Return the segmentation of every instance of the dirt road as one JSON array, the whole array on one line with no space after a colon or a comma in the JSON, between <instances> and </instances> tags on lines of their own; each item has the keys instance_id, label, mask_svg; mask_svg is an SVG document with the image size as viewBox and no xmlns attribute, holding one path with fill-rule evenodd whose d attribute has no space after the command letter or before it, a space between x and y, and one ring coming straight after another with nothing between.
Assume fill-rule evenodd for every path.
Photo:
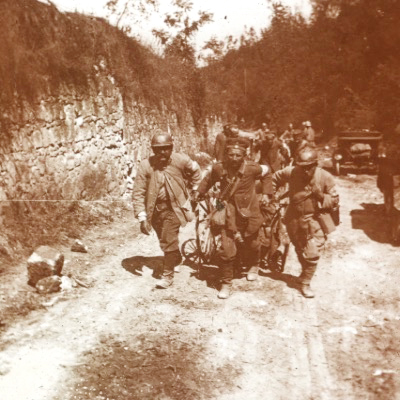
<instances>
[{"instance_id":1,"label":"dirt road","mask_svg":"<svg viewBox=\"0 0 400 400\"><path fill-rule=\"evenodd\" d=\"M160 250L155 237L139 235L131 213L122 221L96 228L86 240L90 247L89 254L78 254L62 249L68 261L64 270L81 274L91 286L40 298L44 306L3 326L1 338L0 371L0 396L1 400L200 399L236 400L339 399L400 399L400 356L399 249L389 244L381 196L371 175L338 179L342 224L330 238L313 284L317 297L305 300L291 284L291 275L299 275L299 265L291 248L285 274L278 277L266 273L256 282L234 281L234 294L227 300L219 300L214 286L216 270L211 268L206 272L207 280L199 280L190 266L183 266L172 288L167 290L154 289L156 281L152 274L161 264ZM182 239L194 234L189 226L183 233ZM12 290L9 286L2 302L2 308Z\"/></svg>"}]
</instances>

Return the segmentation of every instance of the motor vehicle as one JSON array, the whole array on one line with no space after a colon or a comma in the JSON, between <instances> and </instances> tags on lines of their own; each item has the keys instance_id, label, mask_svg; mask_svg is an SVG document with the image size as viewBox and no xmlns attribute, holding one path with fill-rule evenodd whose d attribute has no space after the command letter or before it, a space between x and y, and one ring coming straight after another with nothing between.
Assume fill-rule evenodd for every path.
<instances>
[{"instance_id":1,"label":"motor vehicle","mask_svg":"<svg viewBox=\"0 0 400 400\"><path fill-rule=\"evenodd\" d=\"M333 167L334 171L338 176L342 173L344 169L360 170L362 169L376 172L378 161L379 146L382 141L383 137L382 133L378 131L366 129L362 129L360 130L347 130L339 132L337 136L337 146L333 154Z\"/></svg>"},{"instance_id":2,"label":"motor vehicle","mask_svg":"<svg viewBox=\"0 0 400 400\"><path fill-rule=\"evenodd\" d=\"M385 226L389 229L390 239L393 244L400 245L400 137L392 136L391 140L385 141L383 142L379 152L379 159L377 181L377 185L384 197L384 207L388 222Z\"/></svg>"}]
</instances>

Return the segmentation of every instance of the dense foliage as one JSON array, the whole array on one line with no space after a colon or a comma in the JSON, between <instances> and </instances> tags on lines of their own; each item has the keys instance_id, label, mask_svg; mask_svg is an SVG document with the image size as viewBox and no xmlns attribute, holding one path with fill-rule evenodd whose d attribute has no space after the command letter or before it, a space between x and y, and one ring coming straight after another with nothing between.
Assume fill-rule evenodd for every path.
<instances>
[{"instance_id":1,"label":"dense foliage","mask_svg":"<svg viewBox=\"0 0 400 400\"><path fill-rule=\"evenodd\" d=\"M231 120L244 118L247 124L256 126L267 120L278 129L285 129L289 122L299 125L301 121L310 120L327 135L340 128L348 127L361 128L377 128L390 132L400 121L400 31L397 24L400 19L400 2L396 0L313 0L314 10L311 19L307 21L299 15L293 15L282 5L275 5L272 23L259 38L252 34L243 35L239 48L231 48L225 55L221 55L221 44L213 43L214 57L209 58L209 65L202 71L206 86L206 104L209 112L224 115Z\"/></svg>"},{"instance_id":2,"label":"dense foliage","mask_svg":"<svg viewBox=\"0 0 400 400\"><path fill-rule=\"evenodd\" d=\"M56 95L63 86L71 84L78 90L85 91L96 71L94 67L105 63L126 97L158 105L167 104L179 114L189 109L199 131L205 116L217 114L231 121L244 119L248 127L258 127L262 121L268 121L281 131L291 122L298 126L302 121L311 120L316 128L328 135L343 127L365 128L369 127L391 132L400 123L400 31L397 24L400 19L400 1L393 0L313 0L314 10L310 20L291 13L283 6L275 4L272 22L258 37L252 28L243 35L238 45L231 37L224 43L212 39L206 46L212 53L205 68L197 68L193 41L194 35L202 25L210 21L212 15L202 12L196 17L191 16L191 3L185 0L175 0L176 10L165 16L166 30L153 31L164 48L163 57L157 55L103 20L78 14L61 14L53 5L46 5L33 0L2 0L0 6L0 105L4 110L22 100L34 100L44 94ZM153 4L156 0L143 0L141 4Z\"/></svg>"},{"instance_id":3,"label":"dense foliage","mask_svg":"<svg viewBox=\"0 0 400 400\"><path fill-rule=\"evenodd\" d=\"M95 83L95 75L102 67L114 78L125 98L135 100L157 107L165 104L179 115L186 112L192 97L188 95L181 75L181 64L172 58L165 60L102 19L86 16L76 13L60 13L55 6L41 3L35 0L1 0L0 6L0 105L3 112L9 108L18 109L23 100L35 102L43 96L60 94L66 86L71 85L76 93L87 93L89 87Z\"/></svg>"}]
</instances>

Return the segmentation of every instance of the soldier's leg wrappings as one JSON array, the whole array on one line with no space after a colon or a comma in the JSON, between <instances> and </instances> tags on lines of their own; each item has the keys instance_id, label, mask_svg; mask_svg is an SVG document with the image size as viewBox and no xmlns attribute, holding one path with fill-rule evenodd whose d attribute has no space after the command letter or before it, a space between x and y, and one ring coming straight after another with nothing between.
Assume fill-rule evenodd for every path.
<instances>
[{"instance_id":1,"label":"soldier's leg wrappings","mask_svg":"<svg viewBox=\"0 0 400 400\"><path fill-rule=\"evenodd\" d=\"M155 214L153 218L152 224L157 234L160 244L161 249L165 253L174 251L179 250L179 234L180 222L176 215L174 211L167 209Z\"/></svg>"},{"instance_id":2,"label":"soldier's leg wrappings","mask_svg":"<svg viewBox=\"0 0 400 400\"><path fill-rule=\"evenodd\" d=\"M302 268L302 272L300 276L300 281L304 284L309 285L316 271L317 266L323 247L325 243L325 236L322 231L322 229L317 229L319 230L314 231L312 237L309 238L306 243L302 250L301 260Z\"/></svg>"},{"instance_id":3,"label":"soldier's leg wrappings","mask_svg":"<svg viewBox=\"0 0 400 400\"><path fill-rule=\"evenodd\" d=\"M315 273L317 266L317 264L318 260L313 261L309 260L307 261L303 260L302 265L302 270L301 274L299 278L300 283L305 285L309 285Z\"/></svg>"},{"instance_id":4,"label":"soldier's leg wrappings","mask_svg":"<svg viewBox=\"0 0 400 400\"><path fill-rule=\"evenodd\" d=\"M227 284L231 286L234 275L234 262L232 261L222 261L220 265L220 280L221 284Z\"/></svg>"},{"instance_id":5,"label":"soldier's leg wrappings","mask_svg":"<svg viewBox=\"0 0 400 400\"><path fill-rule=\"evenodd\" d=\"M231 285L233 279L234 273L234 264L237 254L237 249L235 241L233 237L233 233L229 231L223 230L221 232L221 246L219 252L219 257L220 261L219 265L220 269L220 283L225 284Z\"/></svg>"},{"instance_id":6,"label":"soldier's leg wrappings","mask_svg":"<svg viewBox=\"0 0 400 400\"><path fill-rule=\"evenodd\" d=\"M180 264L182 260L182 258L181 254L179 250L174 250L176 251L166 252L164 256L164 268L163 277L173 277L174 275L174 267Z\"/></svg>"}]
</instances>

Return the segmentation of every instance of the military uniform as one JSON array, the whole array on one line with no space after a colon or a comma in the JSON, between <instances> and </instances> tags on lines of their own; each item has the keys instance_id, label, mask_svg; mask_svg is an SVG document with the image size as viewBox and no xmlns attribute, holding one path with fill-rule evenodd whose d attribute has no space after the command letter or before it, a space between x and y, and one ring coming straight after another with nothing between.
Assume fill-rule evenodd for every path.
<instances>
[{"instance_id":1,"label":"military uniform","mask_svg":"<svg viewBox=\"0 0 400 400\"><path fill-rule=\"evenodd\" d=\"M133 191L133 204L135 214L140 221L146 220L150 222L157 234L161 248L165 255L164 262L164 276L173 276L174 267L180 264L181 260L178 237L180 228L193 218L191 213L189 196L187 186L196 189L201 180L200 166L186 155L174 152L166 165L160 168L154 155L140 163L138 170Z\"/></svg>"},{"instance_id":2,"label":"military uniform","mask_svg":"<svg viewBox=\"0 0 400 400\"><path fill-rule=\"evenodd\" d=\"M244 262L250 267L258 267L260 248L260 244L258 236L263 220L256 191L256 181L261 179L262 185L262 192L265 194L272 194L272 184L268 167L260 165L252 161L244 161L236 174L233 176L222 162L214 164L209 174L204 177L198 188L199 195L203 195L215 184L219 181L222 192L237 174L240 178L239 182L233 194L227 201L227 209L226 224L221 231L221 247L219 251L219 255L221 262L221 283L226 284L230 284L233 278L234 268L233 262L236 260L238 253L237 243L235 239L235 230L239 231L243 241L241 248L241 255Z\"/></svg>"},{"instance_id":3,"label":"military uniform","mask_svg":"<svg viewBox=\"0 0 400 400\"><path fill-rule=\"evenodd\" d=\"M289 159L289 155L287 150L279 139L274 138L272 143L268 143L265 139L259 142L256 147L256 151L260 150L260 156L259 163L261 164L270 166L272 173L280 170Z\"/></svg>"},{"instance_id":4,"label":"military uniform","mask_svg":"<svg viewBox=\"0 0 400 400\"><path fill-rule=\"evenodd\" d=\"M290 202L285 217L285 222L287 226L289 236L295 248L300 263L302 267L302 272L300 276L300 284L309 285L314 274L324 245L326 240L326 237L317 218L317 214L319 210L329 210L336 206L338 202L333 176L329 173L321 168L317 167L311 180L305 177L301 167L296 166L294 167L287 167L275 173L272 178L272 183L275 191L280 187L287 183L289 188L289 196ZM319 192L318 198L313 194Z\"/></svg>"}]
</instances>

